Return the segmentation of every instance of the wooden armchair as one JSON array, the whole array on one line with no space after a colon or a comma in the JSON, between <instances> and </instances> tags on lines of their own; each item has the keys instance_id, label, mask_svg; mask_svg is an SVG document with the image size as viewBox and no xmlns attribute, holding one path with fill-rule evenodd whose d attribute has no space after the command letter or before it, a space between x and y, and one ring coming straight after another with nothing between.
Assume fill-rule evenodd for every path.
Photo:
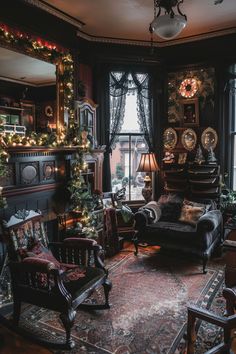
<instances>
[{"instance_id":1,"label":"wooden armchair","mask_svg":"<svg viewBox=\"0 0 236 354\"><path fill-rule=\"evenodd\" d=\"M196 306L189 306L188 309L187 334L187 354L194 354L194 344L196 340L196 335L195 328L196 320L199 319L215 325L223 329L223 342L211 349L205 354L232 354L235 352L231 351L232 338L233 340L232 332L236 327L236 315L232 315L227 317L219 316L215 314L210 311L200 308ZM236 295L235 298L236 301Z\"/></svg>"},{"instance_id":2,"label":"wooden armchair","mask_svg":"<svg viewBox=\"0 0 236 354\"><path fill-rule=\"evenodd\" d=\"M5 227L8 246L8 253L10 260L9 264L11 275L14 306L13 319L17 326L19 322L21 303L25 302L52 310L60 312L60 316L66 332L66 340L65 347L70 349L74 347L74 343L71 337L71 331L78 307L97 309L105 309L110 308L108 298L111 287L111 283L108 279L108 273L103 264L99 256L101 248L93 239L69 238L63 241L49 244L45 232L41 214L33 211L20 211L10 218L9 222L5 223ZM101 286L104 288L105 300L104 304L82 304L93 292L97 288Z\"/></svg>"},{"instance_id":3,"label":"wooden armchair","mask_svg":"<svg viewBox=\"0 0 236 354\"><path fill-rule=\"evenodd\" d=\"M236 306L236 241L229 239L225 240L223 244L223 249L225 253L225 282L226 288L223 289L223 295L226 301L226 309L225 313L227 317L219 316L209 311L193 306L188 307L187 339L187 354L194 354L194 344L196 340L195 325L197 318L202 320L213 324L222 328L224 335L223 342L209 351L210 354L217 353L234 353L231 351L232 335L232 330L236 330L236 316L235 312Z\"/></svg>"}]
</instances>

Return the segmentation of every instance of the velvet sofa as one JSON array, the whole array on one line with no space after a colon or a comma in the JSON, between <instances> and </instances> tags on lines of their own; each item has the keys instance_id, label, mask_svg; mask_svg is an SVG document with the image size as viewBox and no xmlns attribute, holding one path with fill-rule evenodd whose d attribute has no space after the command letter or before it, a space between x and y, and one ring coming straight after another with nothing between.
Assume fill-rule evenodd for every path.
<instances>
[{"instance_id":1,"label":"velvet sofa","mask_svg":"<svg viewBox=\"0 0 236 354\"><path fill-rule=\"evenodd\" d=\"M206 273L206 264L215 248L222 242L222 214L216 207L214 203L208 200L200 203L186 200L177 196L169 195L160 196L159 202L151 201L135 213L135 234L133 240L135 248L135 255L138 255L138 247L143 244L152 245L157 245L165 249L180 251L195 255L202 259L203 263L203 273Z\"/></svg>"}]
</instances>

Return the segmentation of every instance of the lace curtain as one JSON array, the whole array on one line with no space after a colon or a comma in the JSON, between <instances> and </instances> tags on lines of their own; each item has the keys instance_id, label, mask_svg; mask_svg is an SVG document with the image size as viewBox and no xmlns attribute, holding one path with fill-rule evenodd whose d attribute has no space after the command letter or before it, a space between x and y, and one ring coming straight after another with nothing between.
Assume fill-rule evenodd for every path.
<instances>
[{"instance_id":1,"label":"lace curtain","mask_svg":"<svg viewBox=\"0 0 236 354\"><path fill-rule=\"evenodd\" d=\"M153 140L152 133L153 131L150 116L150 101L149 78L149 74L142 74L127 72L110 72L110 84L109 88L110 98L110 138L109 143L107 147L110 154L116 142L116 135L120 133L123 124L124 118L126 99L126 95L131 92L135 90L137 91L137 104L138 122L140 126L140 130L144 135L146 141L149 147L149 151L153 151Z\"/></svg>"}]
</instances>

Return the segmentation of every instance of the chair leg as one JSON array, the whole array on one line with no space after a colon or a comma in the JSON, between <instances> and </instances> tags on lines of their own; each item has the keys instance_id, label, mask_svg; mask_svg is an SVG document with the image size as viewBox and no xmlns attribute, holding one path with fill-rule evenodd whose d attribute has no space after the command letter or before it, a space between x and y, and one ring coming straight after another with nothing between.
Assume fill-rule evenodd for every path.
<instances>
[{"instance_id":1,"label":"chair leg","mask_svg":"<svg viewBox=\"0 0 236 354\"><path fill-rule=\"evenodd\" d=\"M71 349L75 347L75 342L72 340L71 335L71 329L73 326L76 314L76 313L73 309L69 309L68 312L60 314L60 318L64 326L66 333L66 347L69 349Z\"/></svg>"},{"instance_id":2,"label":"chair leg","mask_svg":"<svg viewBox=\"0 0 236 354\"><path fill-rule=\"evenodd\" d=\"M106 278L105 282L103 284L105 299L105 308L110 308L109 299L109 293L112 287L112 284L110 280Z\"/></svg>"},{"instance_id":3,"label":"chair leg","mask_svg":"<svg viewBox=\"0 0 236 354\"><path fill-rule=\"evenodd\" d=\"M15 325L18 326L20 317L21 307L21 301L14 299L13 308L13 320Z\"/></svg>"},{"instance_id":4,"label":"chair leg","mask_svg":"<svg viewBox=\"0 0 236 354\"><path fill-rule=\"evenodd\" d=\"M208 257L209 256L205 255L203 257L203 274L206 274L207 273L206 266L208 261Z\"/></svg>"}]
</instances>

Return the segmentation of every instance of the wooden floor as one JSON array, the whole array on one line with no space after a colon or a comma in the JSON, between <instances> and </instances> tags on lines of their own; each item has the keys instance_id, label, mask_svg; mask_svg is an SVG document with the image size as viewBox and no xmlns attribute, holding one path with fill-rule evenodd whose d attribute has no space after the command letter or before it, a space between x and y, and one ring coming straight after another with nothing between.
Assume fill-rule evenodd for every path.
<instances>
[{"instance_id":1,"label":"wooden floor","mask_svg":"<svg viewBox=\"0 0 236 354\"><path fill-rule=\"evenodd\" d=\"M35 344L23 338L12 331L8 329L4 326L0 324L0 353L3 354L30 354L34 353L41 354L51 354L53 353L49 350Z\"/></svg>"}]
</instances>

